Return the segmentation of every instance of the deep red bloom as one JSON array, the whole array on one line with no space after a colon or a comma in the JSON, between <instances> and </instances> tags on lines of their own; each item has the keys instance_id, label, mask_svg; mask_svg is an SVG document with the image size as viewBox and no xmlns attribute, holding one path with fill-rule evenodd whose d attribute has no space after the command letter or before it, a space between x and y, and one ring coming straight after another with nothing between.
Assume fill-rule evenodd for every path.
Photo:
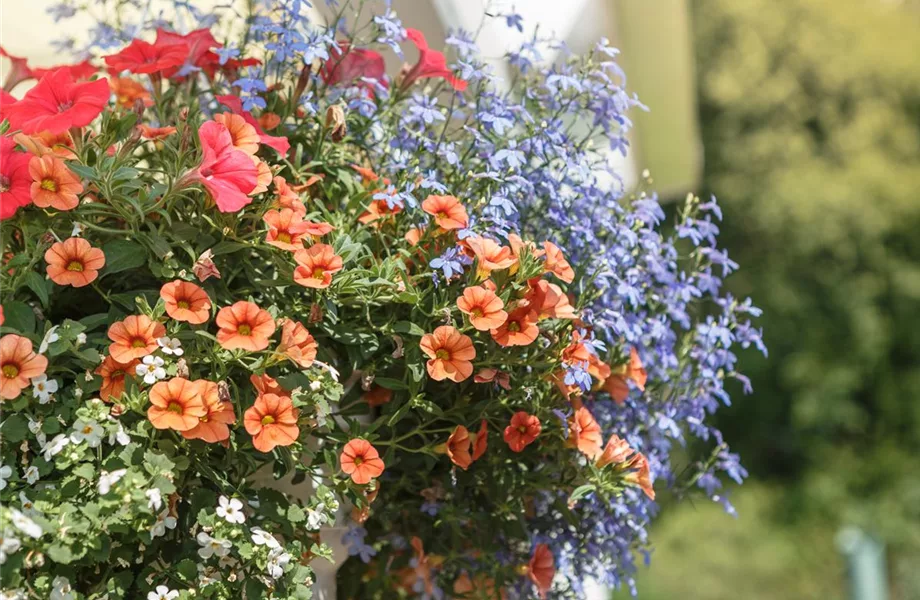
<instances>
[{"instance_id":1,"label":"deep red bloom","mask_svg":"<svg viewBox=\"0 0 920 600\"><path fill-rule=\"evenodd\" d=\"M40 79L49 73L59 71L67 71L75 81L83 81L89 79L100 70L87 59L75 64L63 65L58 65L47 68L33 68L32 72L36 78Z\"/></svg>"},{"instance_id":2,"label":"deep red bloom","mask_svg":"<svg viewBox=\"0 0 920 600\"><path fill-rule=\"evenodd\" d=\"M126 70L137 74L160 74L167 70L174 70L185 62L188 51L187 46L175 43L167 44L158 41L153 44L135 38L129 45L116 54L103 57L106 64L109 68L110 73L116 74Z\"/></svg>"},{"instance_id":3,"label":"deep red bloom","mask_svg":"<svg viewBox=\"0 0 920 600\"><path fill-rule=\"evenodd\" d=\"M170 45L179 46L184 48L183 60L175 67L164 70L163 75L168 78L173 77L185 66L204 68L210 62L210 55L218 56L211 51L212 48L220 48L221 44L214 38L209 29L205 28L198 29L184 35L158 28L155 46L166 46Z\"/></svg>"},{"instance_id":4,"label":"deep red bloom","mask_svg":"<svg viewBox=\"0 0 920 600\"><path fill-rule=\"evenodd\" d=\"M231 95L215 96L219 102L229 108L234 113L243 117L245 121L254 127L259 135L261 144L271 147L284 156L290 148L290 144L287 138L282 136L272 136L267 134L256 119L252 115L249 111L243 110L242 101L238 97Z\"/></svg>"},{"instance_id":5,"label":"deep red bloom","mask_svg":"<svg viewBox=\"0 0 920 600\"><path fill-rule=\"evenodd\" d=\"M204 186L214 200L221 212L237 212L253 200L248 195L257 185L257 170L249 155L233 147L231 133L223 124L210 120L201 126L198 133L203 153L202 161L193 178Z\"/></svg>"},{"instance_id":6,"label":"deep red bloom","mask_svg":"<svg viewBox=\"0 0 920 600\"><path fill-rule=\"evenodd\" d=\"M11 217L18 209L31 203L31 187L32 179L29 172L30 154L13 150L17 143L7 137L0 137L0 220Z\"/></svg>"},{"instance_id":7,"label":"deep red bloom","mask_svg":"<svg viewBox=\"0 0 920 600\"><path fill-rule=\"evenodd\" d=\"M447 66L445 56L441 52L430 49L424 36L421 31L406 27L407 38L415 44L419 52L419 60L409 71L405 76L401 84L402 89L408 89L416 80L428 78L443 78L457 91L463 92L467 87L467 82L456 77Z\"/></svg>"},{"instance_id":8,"label":"deep red bloom","mask_svg":"<svg viewBox=\"0 0 920 600\"><path fill-rule=\"evenodd\" d=\"M9 93L4 90L0 89L0 122L6 119L5 115L9 108L13 106L18 100L13 96Z\"/></svg>"},{"instance_id":9,"label":"deep red bloom","mask_svg":"<svg viewBox=\"0 0 920 600\"><path fill-rule=\"evenodd\" d=\"M356 80L363 78L376 80L386 88L389 84L384 80L385 70L385 64L383 56L379 53L372 50L357 48L352 48L348 41L341 41L331 48L331 57L321 66L320 75L326 85L331 86L343 83L350 84ZM366 90L373 96L373 87L369 82L359 81L356 85Z\"/></svg>"},{"instance_id":10,"label":"deep red bloom","mask_svg":"<svg viewBox=\"0 0 920 600\"><path fill-rule=\"evenodd\" d=\"M7 58L11 64L5 81L3 87L4 91L10 91L21 82L36 78L34 71L28 66L26 58L12 55L7 52L1 45L0 47L0 56Z\"/></svg>"},{"instance_id":11,"label":"deep red bloom","mask_svg":"<svg viewBox=\"0 0 920 600\"><path fill-rule=\"evenodd\" d=\"M76 83L67 70L58 70L49 73L18 102L6 109L6 115L13 130L20 129L28 135L48 131L53 134L60 134L73 127L82 127L89 124L100 114L107 103L110 95L108 81L104 78L89 82Z\"/></svg>"}]
</instances>

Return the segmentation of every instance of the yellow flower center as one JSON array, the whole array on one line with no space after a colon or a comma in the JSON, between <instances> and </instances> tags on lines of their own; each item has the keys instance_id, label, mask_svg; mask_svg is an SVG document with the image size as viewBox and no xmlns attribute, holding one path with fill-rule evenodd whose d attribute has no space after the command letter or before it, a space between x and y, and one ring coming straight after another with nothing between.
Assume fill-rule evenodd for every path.
<instances>
[{"instance_id":1,"label":"yellow flower center","mask_svg":"<svg viewBox=\"0 0 920 600\"><path fill-rule=\"evenodd\" d=\"M475 307L471 312L472 317L482 317L484 313L483 314L483 310L479 307Z\"/></svg>"},{"instance_id":2,"label":"yellow flower center","mask_svg":"<svg viewBox=\"0 0 920 600\"><path fill-rule=\"evenodd\" d=\"M356 456L353 461L356 466L360 466L364 461L362 457L358 456Z\"/></svg>"},{"instance_id":3,"label":"yellow flower center","mask_svg":"<svg viewBox=\"0 0 920 600\"><path fill-rule=\"evenodd\" d=\"M289 244L292 242L292 238L290 234L286 232L279 232L276 237L276 240L280 242Z\"/></svg>"},{"instance_id":4,"label":"yellow flower center","mask_svg":"<svg viewBox=\"0 0 920 600\"><path fill-rule=\"evenodd\" d=\"M56 182L52 179L47 178L42 180L40 185L41 189L52 192L58 192L58 187Z\"/></svg>"},{"instance_id":5,"label":"yellow flower center","mask_svg":"<svg viewBox=\"0 0 920 600\"><path fill-rule=\"evenodd\" d=\"M89 435L91 432L92 434L93 429L91 426L88 425L83 428L82 433L85 435Z\"/></svg>"},{"instance_id":6,"label":"yellow flower center","mask_svg":"<svg viewBox=\"0 0 920 600\"><path fill-rule=\"evenodd\" d=\"M275 418L270 415L266 415L261 419L261 423L264 425L272 424L275 422Z\"/></svg>"},{"instance_id":7,"label":"yellow flower center","mask_svg":"<svg viewBox=\"0 0 920 600\"><path fill-rule=\"evenodd\" d=\"M183 406L179 403L174 401L169 403L167 407L167 411L177 414L181 415L184 411Z\"/></svg>"},{"instance_id":8,"label":"yellow flower center","mask_svg":"<svg viewBox=\"0 0 920 600\"><path fill-rule=\"evenodd\" d=\"M131 343L132 348L142 348L147 346L147 341L143 338L137 337L139 338L134 338Z\"/></svg>"},{"instance_id":9,"label":"yellow flower center","mask_svg":"<svg viewBox=\"0 0 920 600\"><path fill-rule=\"evenodd\" d=\"M521 328L520 329L520 325L517 321L513 321L508 324L507 330L511 332L519 332Z\"/></svg>"},{"instance_id":10,"label":"yellow flower center","mask_svg":"<svg viewBox=\"0 0 920 600\"><path fill-rule=\"evenodd\" d=\"M436 355L437 359L444 360L448 360L450 357L450 352L445 349L440 349L436 351Z\"/></svg>"},{"instance_id":11,"label":"yellow flower center","mask_svg":"<svg viewBox=\"0 0 920 600\"><path fill-rule=\"evenodd\" d=\"M322 279L324 276L324 269L320 267L316 267L313 271L312 276L313 278L318 279Z\"/></svg>"},{"instance_id":12,"label":"yellow flower center","mask_svg":"<svg viewBox=\"0 0 920 600\"><path fill-rule=\"evenodd\" d=\"M2 372L5 377L9 378L13 378L17 377L20 371L17 365L8 363L2 366Z\"/></svg>"},{"instance_id":13,"label":"yellow flower center","mask_svg":"<svg viewBox=\"0 0 920 600\"><path fill-rule=\"evenodd\" d=\"M67 268L68 271L77 272L84 272L84 266L81 261L73 260L68 263Z\"/></svg>"},{"instance_id":14,"label":"yellow flower center","mask_svg":"<svg viewBox=\"0 0 920 600\"><path fill-rule=\"evenodd\" d=\"M521 434L525 434L527 431L527 427L523 425L519 426L518 427L517 429Z\"/></svg>"},{"instance_id":15,"label":"yellow flower center","mask_svg":"<svg viewBox=\"0 0 920 600\"><path fill-rule=\"evenodd\" d=\"M243 336L247 336L251 335L251 331L252 331L251 327L247 324L242 324L238 326L237 333Z\"/></svg>"},{"instance_id":16,"label":"yellow flower center","mask_svg":"<svg viewBox=\"0 0 920 600\"><path fill-rule=\"evenodd\" d=\"M178 308L187 309L191 308L190 307L190 303L186 300L178 300L176 303Z\"/></svg>"}]
</instances>

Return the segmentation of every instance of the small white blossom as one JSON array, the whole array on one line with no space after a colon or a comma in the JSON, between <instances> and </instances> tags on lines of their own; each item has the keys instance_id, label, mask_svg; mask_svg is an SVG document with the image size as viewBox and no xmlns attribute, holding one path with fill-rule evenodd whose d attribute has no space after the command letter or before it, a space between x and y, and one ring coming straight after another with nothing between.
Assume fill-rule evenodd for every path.
<instances>
[{"instance_id":1,"label":"small white blossom","mask_svg":"<svg viewBox=\"0 0 920 600\"><path fill-rule=\"evenodd\" d=\"M70 442L70 438L64 434L58 434L42 447L41 452L43 453L43 457L46 461L50 462L54 456L61 452Z\"/></svg>"},{"instance_id":2,"label":"small white blossom","mask_svg":"<svg viewBox=\"0 0 920 600\"><path fill-rule=\"evenodd\" d=\"M15 532L13 530L6 528L0 535L0 564L4 564L6 562L8 555L12 554L19 550L21 546L20 540L15 536Z\"/></svg>"},{"instance_id":3,"label":"small white blossom","mask_svg":"<svg viewBox=\"0 0 920 600\"><path fill-rule=\"evenodd\" d=\"M315 509L310 509L308 512L306 526L308 530L317 530L329 520L328 516L325 512L325 504L320 502Z\"/></svg>"},{"instance_id":4,"label":"small white blossom","mask_svg":"<svg viewBox=\"0 0 920 600\"><path fill-rule=\"evenodd\" d=\"M156 587L155 591L148 592L147 600L173 600L179 596L179 592L175 590L170 590L167 586L161 585Z\"/></svg>"},{"instance_id":5,"label":"small white blossom","mask_svg":"<svg viewBox=\"0 0 920 600\"><path fill-rule=\"evenodd\" d=\"M202 546L198 551L199 556L204 559L208 559L212 556L222 557L228 555L232 546L231 541L217 539L204 532L200 532L197 536L197 542Z\"/></svg>"},{"instance_id":6,"label":"small white blossom","mask_svg":"<svg viewBox=\"0 0 920 600\"><path fill-rule=\"evenodd\" d=\"M33 397L38 399L40 404L47 404L51 399L54 393L58 391L59 385L57 381L53 379L49 380L46 374L43 374L31 379Z\"/></svg>"},{"instance_id":7,"label":"small white blossom","mask_svg":"<svg viewBox=\"0 0 920 600\"><path fill-rule=\"evenodd\" d=\"M111 472L105 471L101 472L98 484L98 490L101 495L105 495L109 493L112 487L123 478L127 471L126 469L119 469Z\"/></svg>"},{"instance_id":8,"label":"small white blossom","mask_svg":"<svg viewBox=\"0 0 920 600\"><path fill-rule=\"evenodd\" d=\"M79 387L78 387L74 389L74 395L77 399L81 398L84 393L83 389Z\"/></svg>"},{"instance_id":9,"label":"small white blossom","mask_svg":"<svg viewBox=\"0 0 920 600\"><path fill-rule=\"evenodd\" d=\"M222 580L222 575L219 568L211 565L204 565L200 563L197 566L199 577L199 586L203 587Z\"/></svg>"},{"instance_id":10,"label":"small white blossom","mask_svg":"<svg viewBox=\"0 0 920 600\"><path fill-rule=\"evenodd\" d=\"M169 515L169 509L166 508L158 514L157 520L151 528L150 533L152 539L165 535L167 529L175 529L177 523L176 518Z\"/></svg>"},{"instance_id":11,"label":"small white blossom","mask_svg":"<svg viewBox=\"0 0 920 600\"><path fill-rule=\"evenodd\" d=\"M15 508L9 507L11 523L19 530L30 537L36 539L42 536L42 528L30 518Z\"/></svg>"},{"instance_id":12,"label":"small white blossom","mask_svg":"<svg viewBox=\"0 0 920 600\"><path fill-rule=\"evenodd\" d=\"M35 421L30 416L28 419L28 428L30 432L34 435L39 445L44 446L47 440L47 438L44 432L42 432L42 427L43 423L42 420Z\"/></svg>"},{"instance_id":13,"label":"small white blossom","mask_svg":"<svg viewBox=\"0 0 920 600\"><path fill-rule=\"evenodd\" d=\"M137 376L142 377L146 384L151 385L166 377L166 372L164 368L164 359L152 355L148 355L143 358L142 364L137 365L135 369Z\"/></svg>"},{"instance_id":14,"label":"small white blossom","mask_svg":"<svg viewBox=\"0 0 920 600\"><path fill-rule=\"evenodd\" d=\"M55 342L59 340L60 336L56 332L59 326L52 326L44 336L40 344L38 352L39 354L43 354L47 351L50 344Z\"/></svg>"},{"instance_id":15,"label":"small white blossom","mask_svg":"<svg viewBox=\"0 0 920 600\"><path fill-rule=\"evenodd\" d=\"M26 596L25 591L19 588L14 589L0 590L0 600L27 600Z\"/></svg>"},{"instance_id":16,"label":"small white blossom","mask_svg":"<svg viewBox=\"0 0 920 600\"><path fill-rule=\"evenodd\" d=\"M322 387L322 382L319 380L315 380L311 382L309 388L313 391L319 391Z\"/></svg>"},{"instance_id":17,"label":"small white blossom","mask_svg":"<svg viewBox=\"0 0 920 600\"><path fill-rule=\"evenodd\" d=\"M217 515L223 518L228 522L242 524L245 520L245 516L242 511L243 506L241 501L235 498L230 500L225 496L219 497L219 505L216 510Z\"/></svg>"},{"instance_id":18,"label":"small white blossom","mask_svg":"<svg viewBox=\"0 0 920 600\"><path fill-rule=\"evenodd\" d=\"M7 479L11 476L13 471L11 467L7 465L2 465L0 468L0 490L4 490L7 486Z\"/></svg>"},{"instance_id":19,"label":"small white blossom","mask_svg":"<svg viewBox=\"0 0 920 600\"><path fill-rule=\"evenodd\" d=\"M33 465L29 465L24 471L24 477L29 484L30 485L34 485L40 478L40 474L37 467Z\"/></svg>"},{"instance_id":20,"label":"small white blossom","mask_svg":"<svg viewBox=\"0 0 920 600\"><path fill-rule=\"evenodd\" d=\"M73 224L73 228L71 233L71 237L79 237L84 231L85 227L82 223L74 222Z\"/></svg>"},{"instance_id":21,"label":"small white blossom","mask_svg":"<svg viewBox=\"0 0 920 600\"><path fill-rule=\"evenodd\" d=\"M111 445L117 445L126 446L131 442L130 437L126 432L121 423L117 423L117 427L109 431L108 442Z\"/></svg>"},{"instance_id":22,"label":"small white blossom","mask_svg":"<svg viewBox=\"0 0 920 600\"><path fill-rule=\"evenodd\" d=\"M169 338L168 335L157 339L157 342L161 349L165 354L178 356L182 356L184 352L181 346L181 341L177 338Z\"/></svg>"},{"instance_id":23,"label":"small white blossom","mask_svg":"<svg viewBox=\"0 0 920 600\"><path fill-rule=\"evenodd\" d=\"M85 441L91 449L101 446L104 430L95 420L90 420L78 419L74 424L73 431L70 435L71 443L78 444Z\"/></svg>"},{"instance_id":24,"label":"small white blossom","mask_svg":"<svg viewBox=\"0 0 920 600\"><path fill-rule=\"evenodd\" d=\"M33 502L22 492L20 492L19 497L22 507L22 512L26 515L30 517L38 514L38 512L35 508Z\"/></svg>"},{"instance_id":25,"label":"small white blossom","mask_svg":"<svg viewBox=\"0 0 920 600\"><path fill-rule=\"evenodd\" d=\"M154 510L159 511L162 506L162 498L160 490L157 488L153 488L146 490L145 495L148 499L148 507Z\"/></svg>"},{"instance_id":26,"label":"small white blossom","mask_svg":"<svg viewBox=\"0 0 920 600\"><path fill-rule=\"evenodd\" d=\"M76 344L78 345L82 345L86 343L87 339L87 337L85 333L82 332L76 335Z\"/></svg>"},{"instance_id":27,"label":"small white blossom","mask_svg":"<svg viewBox=\"0 0 920 600\"><path fill-rule=\"evenodd\" d=\"M264 530L258 527L251 528L251 538L253 543L257 545L264 545L271 549L277 548L281 547L276 538Z\"/></svg>"},{"instance_id":28,"label":"small white blossom","mask_svg":"<svg viewBox=\"0 0 920 600\"><path fill-rule=\"evenodd\" d=\"M268 575L274 579L278 579L284 575L284 569L291 560L291 556L280 548L270 550L266 570Z\"/></svg>"},{"instance_id":29,"label":"small white blossom","mask_svg":"<svg viewBox=\"0 0 920 600\"><path fill-rule=\"evenodd\" d=\"M66 577L58 576L52 581L52 592L51 590L50 600L72 600L75 598L70 582Z\"/></svg>"}]
</instances>

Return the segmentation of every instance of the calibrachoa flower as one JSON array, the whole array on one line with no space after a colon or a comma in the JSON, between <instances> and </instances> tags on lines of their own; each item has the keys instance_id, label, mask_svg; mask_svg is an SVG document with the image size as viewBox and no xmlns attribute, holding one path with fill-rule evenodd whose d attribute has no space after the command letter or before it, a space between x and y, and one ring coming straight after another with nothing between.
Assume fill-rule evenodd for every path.
<instances>
[{"instance_id":1,"label":"calibrachoa flower","mask_svg":"<svg viewBox=\"0 0 920 600\"><path fill-rule=\"evenodd\" d=\"M479 432L476 435L473 445L472 460L475 461L482 457L487 449L488 427L487 421L484 418L481 423Z\"/></svg>"},{"instance_id":2,"label":"calibrachoa flower","mask_svg":"<svg viewBox=\"0 0 920 600\"><path fill-rule=\"evenodd\" d=\"M157 383L150 389L149 398L152 405L147 412L148 418L153 426L158 429L171 429L181 432L187 431L197 426L201 418L207 414L207 409L201 395L200 388L198 384L181 377L175 377L167 382L163 381Z\"/></svg>"},{"instance_id":3,"label":"calibrachoa flower","mask_svg":"<svg viewBox=\"0 0 920 600\"><path fill-rule=\"evenodd\" d=\"M445 325L437 328L433 333L423 335L420 344L421 349L429 358L426 365L430 377L439 381L446 379L456 382L462 381L470 377L473 369L472 361L477 356L471 338L462 334L454 327Z\"/></svg>"},{"instance_id":4,"label":"calibrachoa flower","mask_svg":"<svg viewBox=\"0 0 920 600\"><path fill-rule=\"evenodd\" d=\"M103 251L97 248L92 247L90 243L83 238L71 237L62 242L56 242L45 252L44 259L47 264L46 272L53 282L59 285L67 285L75 287L84 287L97 279L99 270L105 265L106 261Z\"/></svg>"},{"instance_id":5,"label":"calibrachoa flower","mask_svg":"<svg viewBox=\"0 0 920 600\"><path fill-rule=\"evenodd\" d=\"M339 458L342 471L349 475L354 483L361 485L367 484L374 478L378 477L383 473L385 466L376 449L364 439L357 438L349 441L342 450Z\"/></svg>"},{"instance_id":6,"label":"calibrachoa flower","mask_svg":"<svg viewBox=\"0 0 920 600\"><path fill-rule=\"evenodd\" d=\"M298 412L293 406L291 399L286 396L280 396L274 393L263 393L257 397L255 404L244 413L244 423L247 432L253 436L253 447L262 452L270 452L277 446L288 446L294 443L298 438L300 431L297 425Z\"/></svg>"},{"instance_id":7,"label":"calibrachoa flower","mask_svg":"<svg viewBox=\"0 0 920 600\"><path fill-rule=\"evenodd\" d=\"M448 231L467 228L469 219L466 210L457 198L453 196L447 196L429 195L422 203L422 207L425 212L433 216L436 224L443 230Z\"/></svg>"},{"instance_id":8,"label":"calibrachoa flower","mask_svg":"<svg viewBox=\"0 0 920 600\"><path fill-rule=\"evenodd\" d=\"M504 324L508 317L508 313L503 310L505 303L492 291L479 286L472 286L464 289L462 296L457 299L457 305L461 312L468 315L471 323L476 330L485 331L497 328Z\"/></svg>"},{"instance_id":9,"label":"calibrachoa flower","mask_svg":"<svg viewBox=\"0 0 920 600\"><path fill-rule=\"evenodd\" d=\"M83 187L78 177L68 169L63 161L50 153L40 157L38 156L32 158L29 164L29 172L32 178L31 193L32 200L35 205L43 208L52 207L59 210L70 210L78 205L78 194L82 193Z\"/></svg>"},{"instance_id":10,"label":"calibrachoa flower","mask_svg":"<svg viewBox=\"0 0 920 600\"><path fill-rule=\"evenodd\" d=\"M46 357L35 353L31 341L27 338L13 334L8 334L0 338L0 398L11 400L17 398L23 390L30 385L30 379L39 377L44 374L48 364Z\"/></svg>"},{"instance_id":11,"label":"calibrachoa flower","mask_svg":"<svg viewBox=\"0 0 920 600\"><path fill-rule=\"evenodd\" d=\"M173 319L193 324L201 324L207 321L210 317L211 301L206 292L200 287L191 282L176 280L161 286L160 295L164 303L167 314Z\"/></svg>"},{"instance_id":12,"label":"calibrachoa flower","mask_svg":"<svg viewBox=\"0 0 920 600\"><path fill-rule=\"evenodd\" d=\"M88 125L101 113L109 98L110 93L107 80L102 78L89 82L77 83L66 69L47 73L37 85L28 91L22 99L4 111L12 130L21 130L28 135L46 131L55 134L63 133L69 129Z\"/></svg>"},{"instance_id":13,"label":"calibrachoa flower","mask_svg":"<svg viewBox=\"0 0 920 600\"><path fill-rule=\"evenodd\" d=\"M198 380L194 382L198 386L200 395L205 405L206 413L200 417L198 424L188 430L180 432L187 439L200 439L208 443L224 442L230 438L230 426L237 421L232 402L221 400L218 384L207 380Z\"/></svg>"},{"instance_id":14,"label":"calibrachoa flower","mask_svg":"<svg viewBox=\"0 0 920 600\"><path fill-rule=\"evenodd\" d=\"M473 460L472 456L470 451L472 444L468 430L463 425L458 425L451 434L446 443L446 452L451 462L465 470L469 467Z\"/></svg>"},{"instance_id":15,"label":"calibrachoa flower","mask_svg":"<svg viewBox=\"0 0 920 600\"><path fill-rule=\"evenodd\" d=\"M539 329L533 317L532 311L529 306L525 306L508 313L505 320L497 327L490 331L493 339L500 345L505 347L516 346L526 346L534 342L539 334Z\"/></svg>"},{"instance_id":16,"label":"calibrachoa flower","mask_svg":"<svg viewBox=\"0 0 920 600\"><path fill-rule=\"evenodd\" d=\"M537 417L529 414L523 411L518 411L512 417L510 423L504 430L504 439L513 452L521 452L527 446L534 442L539 435L542 429L540 421Z\"/></svg>"},{"instance_id":17,"label":"calibrachoa flower","mask_svg":"<svg viewBox=\"0 0 920 600\"><path fill-rule=\"evenodd\" d=\"M281 210L270 210L263 215L263 220L269 228L266 238L266 243L291 252L304 249L303 239L308 235L309 224L302 219L296 212L288 207Z\"/></svg>"},{"instance_id":18,"label":"calibrachoa flower","mask_svg":"<svg viewBox=\"0 0 920 600\"><path fill-rule=\"evenodd\" d=\"M336 254L332 246L325 244L315 244L309 248L295 252L294 258L298 265L294 271L294 282L309 288L322 289L328 287L332 280L332 276L343 268L342 258Z\"/></svg>"},{"instance_id":19,"label":"calibrachoa flower","mask_svg":"<svg viewBox=\"0 0 920 600\"><path fill-rule=\"evenodd\" d=\"M253 352L263 350L268 347L270 336L275 332L275 323L270 314L253 303L246 301L238 301L232 305L223 308L217 313L216 322L219 328L217 338L222 347L229 350L241 349Z\"/></svg>"},{"instance_id":20,"label":"calibrachoa flower","mask_svg":"<svg viewBox=\"0 0 920 600\"><path fill-rule=\"evenodd\" d=\"M569 418L569 434L568 439L576 448L590 459L594 459L601 453L602 435L600 427L588 409L582 406L575 411L572 417Z\"/></svg>"},{"instance_id":21,"label":"calibrachoa flower","mask_svg":"<svg viewBox=\"0 0 920 600\"><path fill-rule=\"evenodd\" d=\"M552 553L546 544L538 544L535 548L531 559L528 565L528 575L536 587L541 598L545 598L547 592L551 589L553 579L555 575L555 562Z\"/></svg>"},{"instance_id":22,"label":"calibrachoa flower","mask_svg":"<svg viewBox=\"0 0 920 600\"><path fill-rule=\"evenodd\" d=\"M122 321L114 322L108 329L108 338L113 342L108 348L110 356L119 363L127 363L135 359L139 359L152 353L158 348L157 340L165 335L165 328L161 323L154 321L145 315L130 315Z\"/></svg>"},{"instance_id":23,"label":"calibrachoa flower","mask_svg":"<svg viewBox=\"0 0 920 600\"><path fill-rule=\"evenodd\" d=\"M314 338L302 324L285 318L282 323L281 342L276 351L289 359L302 368L309 368L313 363L317 354L317 345Z\"/></svg>"},{"instance_id":24,"label":"calibrachoa flower","mask_svg":"<svg viewBox=\"0 0 920 600\"><path fill-rule=\"evenodd\" d=\"M140 363L136 358L127 363L120 363L110 356L106 356L102 363L96 370L95 374L100 375L102 379L99 396L103 401L118 400L124 392L126 376L133 376Z\"/></svg>"},{"instance_id":25,"label":"calibrachoa flower","mask_svg":"<svg viewBox=\"0 0 920 600\"><path fill-rule=\"evenodd\" d=\"M473 253L477 262L477 271L480 278L486 278L494 271L508 269L517 263L517 260L512 253L509 247L502 246L494 240L483 237L472 237L464 240L464 242L470 249Z\"/></svg>"}]
</instances>

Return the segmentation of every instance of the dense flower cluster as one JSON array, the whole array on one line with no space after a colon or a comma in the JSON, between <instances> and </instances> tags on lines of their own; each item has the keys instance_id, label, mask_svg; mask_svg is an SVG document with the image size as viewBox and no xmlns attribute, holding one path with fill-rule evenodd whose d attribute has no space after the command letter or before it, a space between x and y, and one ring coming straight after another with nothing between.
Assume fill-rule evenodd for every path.
<instances>
[{"instance_id":1,"label":"dense flower cluster","mask_svg":"<svg viewBox=\"0 0 920 600\"><path fill-rule=\"evenodd\" d=\"M512 85L501 87L464 31L451 34L454 64L390 12L355 24L347 1L333 8L328 27L308 18L308 2L253 2L242 38L220 11L204 14L185 1L168 7L199 27L179 34L147 8L136 22L106 14L82 48L91 60L41 71L16 56L4 88L39 79L25 95L0 97L3 254L0 373L2 399L2 586L7 597L44 597L79 598L306 597L314 579L311 563L330 552L319 538L325 525L348 525L349 560L339 586L346 597L580 597L585 578L631 586L636 552L645 550L657 491L698 489L724 503L719 471L739 481L746 475L706 417L729 400L725 380L739 378L732 348L762 343L747 317L758 310L721 292L722 278L738 267L716 245L718 205L689 196L671 233L663 232L664 212L653 195L625 192L608 154L627 151L628 110L640 104L626 93L614 50L604 43L576 58L551 41L535 38L510 55ZM687 469L672 466L673 445L709 441L708 455ZM383 53L418 55L397 74L387 73ZM53 10L62 19L76 12L66 0Z\"/></svg>"}]
</instances>

